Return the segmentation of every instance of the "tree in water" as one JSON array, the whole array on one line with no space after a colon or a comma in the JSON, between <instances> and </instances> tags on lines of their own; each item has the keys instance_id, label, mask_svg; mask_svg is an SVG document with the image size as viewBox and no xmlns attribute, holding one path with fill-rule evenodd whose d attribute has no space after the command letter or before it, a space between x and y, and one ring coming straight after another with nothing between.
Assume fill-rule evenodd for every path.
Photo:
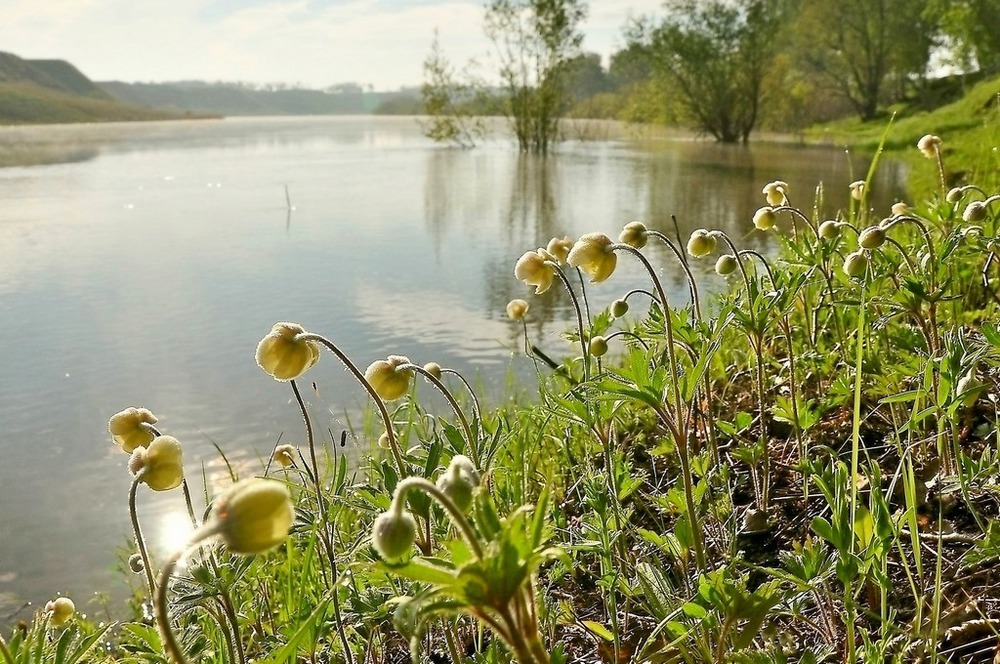
<instances>
[{"instance_id":1,"label":"tree in water","mask_svg":"<svg viewBox=\"0 0 1000 664\"><path fill-rule=\"evenodd\" d=\"M448 142L466 148L471 148L486 135L486 128L482 118L475 114L477 98L482 94L483 85L475 83L467 74L462 81L457 77L452 67L441 51L438 34L436 30L431 52L423 63L425 80L421 88L423 108L427 120L422 122L422 128L426 136L437 142Z\"/></svg>"}]
</instances>

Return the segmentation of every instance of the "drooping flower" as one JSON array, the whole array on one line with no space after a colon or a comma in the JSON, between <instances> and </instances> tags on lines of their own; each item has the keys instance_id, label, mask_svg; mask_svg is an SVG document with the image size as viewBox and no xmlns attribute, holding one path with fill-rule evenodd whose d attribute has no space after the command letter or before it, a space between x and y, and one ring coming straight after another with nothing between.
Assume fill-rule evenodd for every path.
<instances>
[{"instance_id":1,"label":"drooping flower","mask_svg":"<svg viewBox=\"0 0 1000 664\"><path fill-rule=\"evenodd\" d=\"M827 220L822 222L818 228L818 232L819 236L825 239L830 240L836 239L841 233L840 222L833 220Z\"/></svg>"},{"instance_id":2,"label":"drooping flower","mask_svg":"<svg viewBox=\"0 0 1000 664\"><path fill-rule=\"evenodd\" d=\"M703 257L711 253L715 250L717 242L716 238L704 229L698 229L693 231L687 243L686 250L692 257L699 258Z\"/></svg>"},{"instance_id":3,"label":"drooping flower","mask_svg":"<svg viewBox=\"0 0 1000 664\"><path fill-rule=\"evenodd\" d=\"M183 479L182 450L180 442L172 436L158 436L145 448L141 447L134 450L129 461L129 469L134 476L142 473L140 481L156 491L165 491L175 488L180 485Z\"/></svg>"},{"instance_id":4,"label":"drooping flower","mask_svg":"<svg viewBox=\"0 0 1000 664\"><path fill-rule=\"evenodd\" d=\"M963 212L962 217L965 222L976 222L983 221L987 216L987 207L982 201L975 201L968 204Z\"/></svg>"},{"instance_id":5,"label":"drooping flower","mask_svg":"<svg viewBox=\"0 0 1000 664\"><path fill-rule=\"evenodd\" d=\"M895 202L891 207L891 214L894 216L906 216L911 214L911 210L909 206L904 202Z\"/></svg>"},{"instance_id":6,"label":"drooping flower","mask_svg":"<svg viewBox=\"0 0 1000 664\"><path fill-rule=\"evenodd\" d=\"M262 553L280 544L287 536L294 520L294 512L290 494L287 487L283 483L273 480L252 478L237 482L215 500L210 517L209 526L215 529L230 550L235 553L246 554Z\"/></svg>"},{"instance_id":7,"label":"drooping flower","mask_svg":"<svg viewBox=\"0 0 1000 664\"><path fill-rule=\"evenodd\" d=\"M394 562L403 559L410 551L416 537L416 522L410 513L401 509L397 511L390 507L389 511L382 514L374 520L372 531L372 542L373 546L381 557L388 562Z\"/></svg>"},{"instance_id":8,"label":"drooping flower","mask_svg":"<svg viewBox=\"0 0 1000 664\"><path fill-rule=\"evenodd\" d=\"M44 612L48 614L49 622L53 627L61 627L68 623L75 615L75 604L71 599L64 597L59 597L54 600L47 602L44 608Z\"/></svg>"},{"instance_id":9,"label":"drooping flower","mask_svg":"<svg viewBox=\"0 0 1000 664\"><path fill-rule=\"evenodd\" d=\"M779 206L787 204L787 194L789 190L788 184L783 181L777 180L767 184L763 187L762 192L765 196L767 201L770 206Z\"/></svg>"},{"instance_id":10,"label":"drooping flower","mask_svg":"<svg viewBox=\"0 0 1000 664\"><path fill-rule=\"evenodd\" d=\"M270 331L259 343L256 350L256 361L264 371L279 381L288 381L298 378L318 361L321 350L316 342L299 340L297 336L305 333L304 328L299 324L287 322L277 322Z\"/></svg>"},{"instance_id":11,"label":"drooping flower","mask_svg":"<svg viewBox=\"0 0 1000 664\"><path fill-rule=\"evenodd\" d=\"M860 278L864 276L868 265L868 259L866 254L862 249L849 254L845 259L843 267L844 272L849 276L853 278Z\"/></svg>"},{"instance_id":12,"label":"drooping flower","mask_svg":"<svg viewBox=\"0 0 1000 664\"><path fill-rule=\"evenodd\" d=\"M942 142L941 138L935 135L927 134L920 138L917 144L917 147L924 156L929 159L933 159L937 157Z\"/></svg>"},{"instance_id":13,"label":"drooping flower","mask_svg":"<svg viewBox=\"0 0 1000 664\"><path fill-rule=\"evenodd\" d=\"M155 424L158 420L150 411L144 408L131 407L117 413L109 419L109 431L112 435L114 441L127 453L131 453L138 447L143 447L147 445L154 439L155 435L145 424Z\"/></svg>"},{"instance_id":14,"label":"drooping flower","mask_svg":"<svg viewBox=\"0 0 1000 664\"><path fill-rule=\"evenodd\" d=\"M567 261L570 266L579 268L589 276L591 283L598 283L607 279L614 271L617 261L617 256L612 247L614 243L611 238L602 233L592 233L581 236L570 251Z\"/></svg>"},{"instance_id":15,"label":"drooping flower","mask_svg":"<svg viewBox=\"0 0 1000 664\"><path fill-rule=\"evenodd\" d=\"M273 461L283 468L288 468L294 465L298 452L296 447L290 444L283 444L275 447L272 456Z\"/></svg>"},{"instance_id":16,"label":"drooping flower","mask_svg":"<svg viewBox=\"0 0 1000 664\"><path fill-rule=\"evenodd\" d=\"M434 362L430 362L425 364L423 368L427 373L431 375L435 378L440 380L442 373L442 367L438 363Z\"/></svg>"},{"instance_id":17,"label":"drooping flower","mask_svg":"<svg viewBox=\"0 0 1000 664\"><path fill-rule=\"evenodd\" d=\"M777 217L772 207L765 206L758 209L753 216L753 224L758 230L765 231L772 229L775 225Z\"/></svg>"},{"instance_id":18,"label":"drooping flower","mask_svg":"<svg viewBox=\"0 0 1000 664\"><path fill-rule=\"evenodd\" d=\"M865 249L874 249L883 245L886 240L886 232L882 227L877 225L865 228L858 236L858 242L861 247Z\"/></svg>"},{"instance_id":19,"label":"drooping flower","mask_svg":"<svg viewBox=\"0 0 1000 664\"><path fill-rule=\"evenodd\" d=\"M438 479L436 484L452 501L463 512L467 512L471 508L475 492L480 484L480 474L471 460L463 455L455 455L446 470Z\"/></svg>"},{"instance_id":20,"label":"drooping flower","mask_svg":"<svg viewBox=\"0 0 1000 664\"><path fill-rule=\"evenodd\" d=\"M546 251L555 258L557 263L562 264L566 262L569 253L574 243L568 235L561 238L551 238L546 247Z\"/></svg>"},{"instance_id":21,"label":"drooping flower","mask_svg":"<svg viewBox=\"0 0 1000 664\"><path fill-rule=\"evenodd\" d=\"M608 352L608 344L606 338L602 336L595 336L590 341L588 347L590 354L595 357L601 357Z\"/></svg>"},{"instance_id":22,"label":"drooping flower","mask_svg":"<svg viewBox=\"0 0 1000 664\"><path fill-rule=\"evenodd\" d=\"M965 191L965 187L953 187L947 192L946 197L946 201L950 203L955 203L959 202L964 195Z\"/></svg>"},{"instance_id":23,"label":"drooping flower","mask_svg":"<svg viewBox=\"0 0 1000 664\"><path fill-rule=\"evenodd\" d=\"M546 250L541 248L537 250L525 252L516 263L514 270L514 274L517 279L522 281L527 285L536 287L535 294L541 294L547 291L551 286L555 277L555 267L549 263L557 263L556 258Z\"/></svg>"},{"instance_id":24,"label":"drooping flower","mask_svg":"<svg viewBox=\"0 0 1000 664\"><path fill-rule=\"evenodd\" d=\"M365 372L365 378L371 385L379 396L383 399L389 401L400 398L408 392L413 373L413 369L400 369L399 367L410 364L410 360L406 356L390 355L384 360L378 360L369 365Z\"/></svg>"},{"instance_id":25,"label":"drooping flower","mask_svg":"<svg viewBox=\"0 0 1000 664\"><path fill-rule=\"evenodd\" d=\"M506 305L506 313L511 320L521 320L527 312L529 308L529 304L525 300L519 299L513 299Z\"/></svg>"},{"instance_id":26,"label":"drooping flower","mask_svg":"<svg viewBox=\"0 0 1000 664\"><path fill-rule=\"evenodd\" d=\"M866 182L863 180L858 180L851 183L849 186L851 193L851 197L856 200L861 201L864 196L866 186Z\"/></svg>"},{"instance_id":27,"label":"drooping flower","mask_svg":"<svg viewBox=\"0 0 1000 664\"><path fill-rule=\"evenodd\" d=\"M648 240L648 228L641 222L637 221L633 221L625 225L619 236L619 242L640 249L646 245Z\"/></svg>"},{"instance_id":28,"label":"drooping flower","mask_svg":"<svg viewBox=\"0 0 1000 664\"><path fill-rule=\"evenodd\" d=\"M611 303L610 310L611 314L616 318L620 318L628 313L629 307L627 300L623 299L616 299Z\"/></svg>"},{"instance_id":29,"label":"drooping flower","mask_svg":"<svg viewBox=\"0 0 1000 664\"><path fill-rule=\"evenodd\" d=\"M731 254L725 254L720 256L716 263L715 268L716 273L722 276L725 276L730 274L736 270L738 266L737 258Z\"/></svg>"}]
</instances>

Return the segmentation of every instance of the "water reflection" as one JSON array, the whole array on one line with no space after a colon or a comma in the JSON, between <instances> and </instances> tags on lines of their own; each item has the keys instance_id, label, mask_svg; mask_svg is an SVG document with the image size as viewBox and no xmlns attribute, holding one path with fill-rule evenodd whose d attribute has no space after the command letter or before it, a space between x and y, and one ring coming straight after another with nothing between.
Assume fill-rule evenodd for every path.
<instances>
[{"instance_id":1,"label":"water reflection","mask_svg":"<svg viewBox=\"0 0 1000 664\"><path fill-rule=\"evenodd\" d=\"M0 132L0 141L89 149L90 161L0 170L0 318L13 323L0 327L0 459L0 493L5 531L20 535L0 540L0 603L27 597L38 603L61 591L82 598L93 591L125 588L107 569L128 533L126 457L110 445L106 417L129 405L146 405L160 416L164 431L181 439L192 486L200 487L203 463L209 484L228 482L217 444L242 475L259 471L276 440L301 443L301 423L287 386L264 377L253 363L254 346L276 320L295 320L334 339L360 366L393 352L455 368L483 386L487 400L499 398L508 370L531 378L532 365L519 355L521 326L506 319L505 304L515 297L530 301L529 335L554 358L573 351L559 335L574 318L568 299L559 286L538 297L512 276L516 258L553 237L599 231L616 236L623 224L637 218L674 237L671 215L676 215L682 236L701 226L723 228L744 246L767 249L768 235L750 231L762 184L777 177L790 182L793 200L809 209L816 182L825 182L824 216L847 204L847 185L865 164L850 165L839 151L756 145L744 150L691 141L615 141L566 144L548 158L519 155L504 143L469 151L443 149L424 140L413 120L378 118L295 118L51 128ZM367 397L328 356L310 372L319 389L306 395L320 431L355 423ZM587 287L593 311L648 280L636 261L622 257L613 280ZM150 533L184 508L180 495L140 494L140 517ZM688 301L683 276L667 249L650 246L649 253L677 304ZM873 187L876 209L886 210L899 195L897 172L884 165ZM706 289L722 285L707 260L694 266Z\"/></svg>"}]
</instances>

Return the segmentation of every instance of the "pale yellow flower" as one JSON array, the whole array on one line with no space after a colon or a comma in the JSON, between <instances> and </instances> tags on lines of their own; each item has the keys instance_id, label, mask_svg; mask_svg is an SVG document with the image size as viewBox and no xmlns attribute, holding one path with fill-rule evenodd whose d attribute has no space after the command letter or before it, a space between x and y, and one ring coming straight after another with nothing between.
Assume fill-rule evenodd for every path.
<instances>
[{"instance_id":1,"label":"pale yellow flower","mask_svg":"<svg viewBox=\"0 0 1000 664\"><path fill-rule=\"evenodd\" d=\"M74 617L75 613L75 604L71 599L64 597L59 597L54 600L47 602L44 608L44 612L48 615L50 624L55 627L62 627Z\"/></svg>"},{"instance_id":2,"label":"pale yellow flower","mask_svg":"<svg viewBox=\"0 0 1000 664\"><path fill-rule=\"evenodd\" d=\"M511 320L521 320L527 312L529 308L529 304L525 300L519 299L513 299L506 305L506 313Z\"/></svg>"},{"instance_id":3,"label":"pale yellow flower","mask_svg":"<svg viewBox=\"0 0 1000 664\"><path fill-rule=\"evenodd\" d=\"M131 453L138 447L144 447L152 441L155 435L145 424L155 424L158 420L150 411L144 408L131 407L119 412L112 416L109 421L109 431L112 435L114 441L127 453Z\"/></svg>"},{"instance_id":4,"label":"pale yellow flower","mask_svg":"<svg viewBox=\"0 0 1000 664\"><path fill-rule=\"evenodd\" d=\"M525 252L518 260L514 269L514 274L517 279L522 281L527 285L536 287L535 294L542 294L550 288L555 277L555 268L551 263L557 263L556 259L547 250L541 249Z\"/></svg>"},{"instance_id":5,"label":"pale yellow flower","mask_svg":"<svg viewBox=\"0 0 1000 664\"><path fill-rule=\"evenodd\" d=\"M237 482L215 500L210 517L210 527L214 527L230 550L242 554L254 554L266 551L280 544L287 536L294 520L294 512L290 494L286 486L278 481L254 478Z\"/></svg>"},{"instance_id":6,"label":"pale yellow flower","mask_svg":"<svg viewBox=\"0 0 1000 664\"><path fill-rule=\"evenodd\" d=\"M933 159L937 157L942 140L939 136L927 134L920 138L917 144L917 146L920 151L926 158Z\"/></svg>"},{"instance_id":7,"label":"pale yellow flower","mask_svg":"<svg viewBox=\"0 0 1000 664\"><path fill-rule=\"evenodd\" d=\"M566 262L569 253L574 243L568 235L561 238L552 238L548 243L545 250L554 257L557 263L562 264Z\"/></svg>"},{"instance_id":8,"label":"pale yellow flower","mask_svg":"<svg viewBox=\"0 0 1000 664\"><path fill-rule=\"evenodd\" d=\"M380 397L388 401L400 398L408 392L413 373L413 369L399 369L398 367L410 364L410 360L404 356L390 355L384 360L378 360L369 365L365 372L365 377Z\"/></svg>"},{"instance_id":9,"label":"pale yellow flower","mask_svg":"<svg viewBox=\"0 0 1000 664\"><path fill-rule=\"evenodd\" d=\"M129 468L133 475L141 475L140 481L156 491L165 491L175 488L180 485L183 479L182 450L180 442L176 438L169 436L158 436L145 448L137 448L133 453L129 461Z\"/></svg>"},{"instance_id":10,"label":"pale yellow flower","mask_svg":"<svg viewBox=\"0 0 1000 664\"><path fill-rule=\"evenodd\" d=\"M767 205L758 209L753 216L753 224L758 230L765 231L772 229L775 225L777 217L773 209Z\"/></svg>"},{"instance_id":11,"label":"pale yellow flower","mask_svg":"<svg viewBox=\"0 0 1000 664\"><path fill-rule=\"evenodd\" d=\"M610 277L616 267L617 255L611 247L615 244L611 238L602 233L591 233L583 236L575 243L567 259L570 266L579 268L590 277L591 283L599 283Z\"/></svg>"},{"instance_id":12,"label":"pale yellow flower","mask_svg":"<svg viewBox=\"0 0 1000 664\"><path fill-rule=\"evenodd\" d=\"M314 342L298 340L297 336L306 332L299 324L286 322L279 322L273 326L271 332L260 341L256 350L256 361L264 371L279 381L287 381L296 379L317 362L320 355L319 345Z\"/></svg>"},{"instance_id":13,"label":"pale yellow flower","mask_svg":"<svg viewBox=\"0 0 1000 664\"><path fill-rule=\"evenodd\" d=\"M272 460L283 468L288 468L294 465L297 457L297 448L290 444L283 444L276 447L272 455Z\"/></svg>"},{"instance_id":14,"label":"pale yellow flower","mask_svg":"<svg viewBox=\"0 0 1000 664\"><path fill-rule=\"evenodd\" d=\"M698 229L692 232L687 244L687 251L689 255L696 258L700 258L708 255L715 250L717 242L716 238L704 229Z\"/></svg>"},{"instance_id":15,"label":"pale yellow flower","mask_svg":"<svg viewBox=\"0 0 1000 664\"><path fill-rule=\"evenodd\" d=\"M911 210L909 206L904 202L895 202L891 207L891 214L894 216L906 216L910 214Z\"/></svg>"},{"instance_id":16,"label":"pale yellow flower","mask_svg":"<svg viewBox=\"0 0 1000 664\"><path fill-rule=\"evenodd\" d=\"M648 229L642 222L634 221L625 225L619 236L619 242L629 245L637 249L641 249L647 244L648 238Z\"/></svg>"},{"instance_id":17,"label":"pale yellow flower","mask_svg":"<svg viewBox=\"0 0 1000 664\"><path fill-rule=\"evenodd\" d=\"M866 184L864 180L859 180L851 183L849 186L852 198L859 201L863 200Z\"/></svg>"},{"instance_id":18,"label":"pale yellow flower","mask_svg":"<svg viewBox=\"0 0 1000 664\"><path fill-rule=\"evenodd\" d=\"M769 205L774 206L787 205L787 194L789 190L789 185L783 181L777 180L767 184L763 187L762 192L764 194Z\"/></svg>"}]
</instances>

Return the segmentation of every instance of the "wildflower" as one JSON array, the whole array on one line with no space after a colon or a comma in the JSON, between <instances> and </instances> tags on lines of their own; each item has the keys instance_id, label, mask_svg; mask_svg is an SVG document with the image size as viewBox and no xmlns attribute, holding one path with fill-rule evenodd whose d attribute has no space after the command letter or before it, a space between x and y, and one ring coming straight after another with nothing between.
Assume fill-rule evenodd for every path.
<instances>
[{"instance_id":1,"label":"wildflower","mask_svg":"<svg viewBox=\"0 0 1000 664\"><path fill-rule=\"evenodd\" d=\"M896 202L891 207L891 214L894 216L905 216L911 214L911 209L907 204L903 202Z\"/></svg>"},{"instance_id":2,"label":"wildflower","mask_svg":"<svg viewBox=\"0 0 1000 664\"><path fill-rule=\"evenodd\" d=\"M716 238L704 229L698 229L692 232L687 244L687 251L692 257L699 258L706 256L714 251L717 243Z\"/></svg>"},{"instance_id":3,"label":"wildflower","mask_svg":"<svg viewBox=\"0 0 1000 664\"><path fill-rule=\"evenodd\" d=\"M281 482L257 478L251 478L235 483L215 501L210 518L210 527L214 528L231 551L242 554L254 554L266 551L281 543L287 536L294 519L294 512L290 494L286 486Z\"/></svg>"},{"instance_id":4,"label":"wildflower","mask_svg":"<svg viewBox=\"0 0 1000 664\"><path fill-rule=\"evenodd\" d=\"M946 195L946 201L950 203L955 203L959 202L964 195L965 191L965 187L954 187L949 190Z\"/></svg>"},{"instance_id":5,"label":"wildflower","mask_svg":"<svg viewBox=\"0 0 1000 664\"><path fill-rule=\"evenodd\" d=\"M762 192L764 194L769 205L774 206L778 206L787 204L787 195L789 187L787 183L783 181L777 180L767 184L763 187Z\"/></svg>"},{"instance_id":6,"label":"wildflower","mask_svg":"<svg viewBox=\"0 0 1000 664\"><path fill-rule=\"evenodd\" d=\"M623 316L628 312L629 308L628 302L624 299L617 299L612 302L610 309L611 313L615 318L619 318Z\"/></svg>"},{"instance_id":7,"label":"wildflower","mask_svg":"<svg viewBox=\"0 0 1000 664\"><path fill-rule=\"evenodd\" d=\"M735 271L738 267L737 258L731 254L725 254L720 256L716 263L715 268L716 273L723 276L728 275Z\"/></svg>"},{"instance_id":8,"label":"wildflower","mask_svg":"<svg viewBox=\"0 0 1000 664\"><path fill-rule=\"evenodd\" d=\"M127 453L131 453L138 447L145 447L154 439L155 435L145 424L155 424L158 420L148 409L131 407L119 412L112 416L109 421L109 431L112 435L114 441Z\"/></svg>"},{"instance_id":9,"label":"wildflower","mask_svg":"<svg viewBox=\"0 0 1000 664\"><path fill-rule=\"evenodd\" d=\"M71 599L64 597L59 597L54 600L47 602L44 608L44 612L48 615L50 624L55 627L61 627L70 621L75 614L75 604Z\"/></svg>"},{"instance_id":10,"label":"wildflower","mask_svg":"<svg viewBox=\"0 0 1000 664\"><path fill-rule=\"evenodd\" d=\"M918 148L925 157L929 159L933 159L937 157L942 141L940 137L928 134L920 138L917 144Z\"/></svg>"},{"instance_id":11,"label":"wildflower","mask_svg":"<svg viewBox=\"0 0 1000 664\"><path fill-rule=\"evenodd\" d=\"M374 520L372 531L372 542L373 546L381 557L389 563L403 559L409 552L416 538L416 523L412 515L401 507L396 507L394 502L389 511L382 514Z\"/></svg>"},{"instance_id":12,"label":"wildflower","mask_svg":"<svg viewBox=\"0 0 1000 664\"><path fill-rule=\"evenodd\" d=\"M535 294L542 294L550 288L555 276L555 268L551 263L557 262L555 257L546 250L541 248L537 250L525 252L519 259L515 265L514 274L516 278L522 281L527 285L536 287Z\"/></svg>"},{"instance_id":13,"label":"wildflower","mask_svg":"<svg viewBox=\"0 0 1000 664\"><path fill-rule=\"evenodd\" d=\"M862 250L858 250L848 255L845 259L843 266L843 270L849 277L858 278L863 277L867 269L868 263L868 259L866 253Z\"/></svg>"},{"instance_id":14,"label":"wildflower","mask_svg":"<svg viewBox=\"0 0 1000 664\"><path fill-rule=\"evenodd\" d=\"M983 221L987 215L987 207L980 201L974 201L967 206L963 212L962 217L965 222L976 222Z\"/></svg>"},{"instance_id":15,"label":"wildflower","mask_svg":"<svg viewBox=\"0 0 1000 664\"><path fill-rule=\"evenodd\" d=\"M856 200L861 201L864 196L866 186L866 182L863 180L853 181L849 186L851 191L851 197Z\"/></svg>"},{"instance_id":16,"label":"wildflower","mask_svg":"<svg viewBox=\"0 0 1000 664\"><path fill-rule=\"evenodd\" d=\"M595 357L600 357L604 355L608 352L608 344L606 338L602 336L595 336L590 340L588 348L591 355Z\"/></svg>"},{"instance_id":17,"label":"wildflower","mask_svg":"<svg viewBox=\"0 0 1000 664\"><path fill-rule=\"evenodd\" d=\"M471 460L463 455L456 455L452 459L447 469L438 479L437 485L452 501L462 512L468 512L472 505L475 491L480 486L480 476Z\"/></svg>"},{"instance_id":18,"label":"wildflower","mask_svg":"<svg viewBox=\"0 0 1000 664\"><path fill-rule=\"evenodd\" d=\"M299 340L298 336L306 332L300 324L285 322L277 322L271 330L259 343L256 350L256 361L263 370L277 380L286 381L296 379L317 362L320 355L320 348L315 342Z\"/></svg>"},{"instance_id":19,"label":"wildflower","mask_svg":"<svg viewBox=\"0 0 1000 664\"><path fill-rule=\"evenodd\" d=\"M529 308L529 304L525 300L519 299L512 299L507 305L506 310L508 317L512 320L521 320L527 312Z\"/></svg>"},{"instance_id":20,"label":"wildflower","mask_svg":"<svg viewBox=\"0 0 1000 664\"><path fill-rule=\"evenodd\" d=\"M554 257L557 263L562 264L566 262L569 253L574 243L567 235L562 238L552 238L546 246L546 250L550 255Z\"/></svg>"},{"instance_id":21,"label":"wildflower","mask_svg":"<svg viewBox=\"0 0 1000 664\"><path fill-rule=\"evenodd\" d=\"M384 432L378 437L377 443L378 447L382 449L390 449L390 441L388 433Z\"/></svg>"},{"instance_id":22,"label":"wildflower","mask_svg":"<svg viewBox=\"0 0 1000 664\"><path fill-rule=\"evenodd\" d=\"M818 233L820 237L829 240L835 239L840 236L841 232L840 226L840 222L833 220L827 220L822 222L818 228Z\"/></svg>"},{"instance_id":23,"label":"wildflower","mask_svg":"<svg viewBox=\"0 0 1000 664\"><path fill-rule=\"evenodd\" d=\"M859 245L863 248L868 249L874 249L880 247L886 241L886 231L880 226L871 226L863 230L860 234L858 238Z\"/></svg>"},{"instance_id":24,"label":"wildflower","mask_svg":"<svg viewBox=\"0 0 1000 664\"><path fill-rule=\"evenodd\" d=\"M614 271L617 261L617 256L612 248L614 242L607 235L600 233L593 233L582 236L574 245L567 259L569 265L579 268L589 276L591 283L599 283L608 278Z\"/></svg>"},{"instance_id":25,"label":"wildflower","mask_svg":"<svg viewBox=\"0 0 1000 664\"><path fill-rule=\"evenodd\" d=\"M390 355L384 360L378 360L369 365L365 372L365 378L381 398L390 401L402 397L409 389L410 380L413 374L412 369L399 369L398 367L410 364L410 360L404 356Z\"/></svg>"},{"instance_id":26,"label":"wildflower","mask_svg":"<svg viewBox=\"0 0 1000 664\"><path fill-rule=\"evenodd\" d=\"M424 365L423 369L429 374L435 378L440 380L442 373L442 368L439 364L434 362L431 362Z\"/></svg>"},{"instance_id":27,"label":"wildflower","mask_svg":"<svg viewBox=\"0 0 1000 664\"><path fill-rule=\"evenodd\" d=\"M758 230L765 231L769 230L774 227L776 220L776 215L771 207L765 206L757 210L753 217L753 221L754 225Z\"/></svg>"},{"instance_id":28,"label":"wildflower","mask_svg":"<svg viewBox=\"0 0 1000 664\"><path fill-rule=\"evenodd\" d=\"M272 457L273 461L283 468L287 468L294 465L297 454L297 450L295 446L288 444L285 444L275 447Z\"/></svg>"},{"instance_id":29,"label":"wildflower","mask_svg":"<svg viewBox=\"0 0 1000 664\"><path fill-rule=\"evenodd\" d=\"M648 240L648 229L642 222L634 221L625 225L619 236L619 242L640 249L646 245Z\"/></svg>"},{"instance_id":30,"label":"wildflower","mask_svg":"<svg viewBox=\"0 0 1000 664\"><path fill-rule=\"evenodd\" d=\"M158 436L147 447L134 450L129 462L129 469L136 477L141 474L140 481L156 491L165 491L175 488L180 485L183 479L182 450L180 442L176 438L169 436Z\"/></svg>"}]
</instances>

